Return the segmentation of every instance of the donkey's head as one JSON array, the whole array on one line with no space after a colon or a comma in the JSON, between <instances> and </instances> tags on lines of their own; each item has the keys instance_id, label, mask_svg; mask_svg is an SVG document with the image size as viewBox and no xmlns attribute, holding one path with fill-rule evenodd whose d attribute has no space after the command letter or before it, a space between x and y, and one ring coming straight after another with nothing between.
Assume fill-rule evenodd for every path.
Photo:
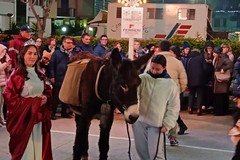
<instances>
[{"instance_id":1,"label":"donkey's head","mask_svg":"<svg viewBox=\"0 0 240 160\"><path fill-rule=\"evenodd\" d=\"M125 118L128 123L134 123L137 119L139 115L138 101L137 96L137 88L140 84L141 83L141 79L139 77L140 69L147 63L150 58L152 54L148 54L141 57L137 59L132 61L128 60L122 60L120 55L117 49L112 50L111 59L111 63L113 67L112 83L110 85L110 93L111 101L113 104L115 106L124 114Z\"/></svg>"}]
</instances>

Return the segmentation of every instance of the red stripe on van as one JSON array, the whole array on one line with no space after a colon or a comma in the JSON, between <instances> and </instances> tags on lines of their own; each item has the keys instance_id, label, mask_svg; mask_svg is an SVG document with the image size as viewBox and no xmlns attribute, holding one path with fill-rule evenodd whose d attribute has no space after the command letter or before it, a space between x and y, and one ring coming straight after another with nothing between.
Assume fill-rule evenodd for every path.
<instances>
[{"instance_id":1,"label":"red stripe on van","mask_svg":"<svg viewBox=\"0 0 240 160\"><path fill-rule=\"evenodd\" d=\"M190 29L191 27L191 25L181 25L179 29Z\"/></svg>"},{"instance_id":2,"label":"red stripe on van","mask_svg":"<svg viewBox=\"0 0 240 160\"><path fill-rule=\"evenodd\" d=\"M187 34L188 30L177 30L177 34Z\"/></svg>"},{"instance_id":3,"label":"red stripe on van","mask_svg":"<svg viewBox=\"0 0 240 160\"><path fill-rule=\"evenodd\" d=\"M174 35L175 38L184 38L184 35Z\"/></svg>"},{"instance_id":4,"label":"red stripe on van","mask_svg":"<svg viewBox=\"0 0 240 160\"><path fill-rule=\"evenodd\" d=\"M156 33L155 38L165 38L167 36L164 34L157 34Z\"/></svg>"}]
</instances>

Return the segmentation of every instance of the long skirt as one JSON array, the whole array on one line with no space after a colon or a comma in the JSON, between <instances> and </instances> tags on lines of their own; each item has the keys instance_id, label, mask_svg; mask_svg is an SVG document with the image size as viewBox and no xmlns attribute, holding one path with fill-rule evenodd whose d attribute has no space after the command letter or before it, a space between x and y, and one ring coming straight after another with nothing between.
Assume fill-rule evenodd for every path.
<instances>
[{"instance_id":1,"label":"long skirt","mask_svg":"<svg viewBox=\"0 0 240 160\"><path fill-rule=\"evenodd\" d=\"M42 122L37 123L39 124L35 124L33 130L31 134L26 148L25 151L21 160L42 160L42 152L43 154L42 149Z\"/></svg>"},{"instance_id":2,"label":"long skirt","mask_svg":"<svg viewBox=\"0 0 240 160\"><path fill-rule=\"evenodd\" d=\"M228 114L229 104L229 98L227 93L218 93L220 94L215 93L213 97L214 97L213 99L214 115L219 116L223 116L227 114Z\"/></svg>"}]
</instances>

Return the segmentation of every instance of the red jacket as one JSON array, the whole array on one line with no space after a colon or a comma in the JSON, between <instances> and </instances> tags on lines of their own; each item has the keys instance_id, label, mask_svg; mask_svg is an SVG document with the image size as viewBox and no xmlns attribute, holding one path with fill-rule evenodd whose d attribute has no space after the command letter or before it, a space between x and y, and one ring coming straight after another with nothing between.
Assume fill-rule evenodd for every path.
<instances>
[{"instance_id":1,"label":"red jacket","mask_svg":"<svg viewBox=\"0 0 240 160\"><path fill-rule=\"evenodd\" d=\"M22 46L28 39L22 37L20 33L19 35L17 35L14 39L9 41L9 46L8 53L10 57L12 60L12 68L15 68L16 66L17 59L17 55L18 55L20 51Z\"/></svg>"},{"instance_id":2,"label":"red jacket","mask_svg":"<svg viewBox=\"0 0 240 160\"><path fill-rule=\"evenodd\" d=\"M24 76L20 72L18 69L13 71L7 82L5 89L3 93L4 99L6 103L7 108L6 127L10 135L9 149L12 156L12 160L20 160L22 157L28 143L29 138L33 129L34 125L38 123L38 122L42 122L42 134L43 144L42 142L43 149L42 160L52 160L51 138L50 134L51 122L50 116L51 117L50 107L51 99L51 87L44 82L44 89L43 94L47 96L48 100L44 106L40 106L41 102L41 97L21 97L20 95L24 85L25 80Z\"/></svg>"}]
</instances>

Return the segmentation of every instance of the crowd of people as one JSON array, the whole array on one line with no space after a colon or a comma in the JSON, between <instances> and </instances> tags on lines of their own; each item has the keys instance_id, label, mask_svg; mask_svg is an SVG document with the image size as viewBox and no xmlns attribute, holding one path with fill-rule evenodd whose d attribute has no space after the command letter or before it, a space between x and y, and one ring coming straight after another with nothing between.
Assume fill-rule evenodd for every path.
<instances>
[{"instance_id":1,"label":"crowd of people","mask_svg":"<svg viewBox=\"0 0 240 160\"><path fill-rule=\"evenodd\" d=\"M166 132L171 146L178 145L177 135L184 135L188 128L181 118L179 112L185 109L191 114L196 113L199 117L209 112L217 116L222 116L229 113L229 91L232 80L240 89L240 60L233 56L230 44L224 43L216 47L212 41L207 41L204 48L198 49L191 48L190 43L185 40L181 46L175 46L166 40L161 41L158 47L152 44L142 47L139 40L134 40L134 59L154 51L154 55L149 62L141 71L140 77L143 81L138 90L140 116L133 128L137 152L141 159L153 159L154 156L164 159L164 155L162 151L163 143L161 134ZM49 37L45 46L41 38L31 39L31 27L23 25L20 29L19 35L9 41L7 45L0 44L0 89L2 94L0 96L0 126L5 125L10 134L10 141L9 146L12 159L42 159L47 160L52 159L51 143L50 136L51 120L58 120L58 107L61 106L61 118L70 118L74 116L68 105L59 100L59 94L67 68L68 63L71 57L83 51L87 51L97 56L104 57L113 49L108 47L108 39L107 35L102 35L94 48L91 44L91 36L85 32L81 37L81 41L77 42L71 36L63 36L61 45L58 45L55 37ZM117 42L113 48L118 48L122 59L127 59L128 55L122 50L121 42ZM222 80L217 77L217 73L224 75L230 74L227 79ZM240 97L240 93L233 87L235 98ZM5 117L3 113L4 103L7 107L7 114ZM186 93L189 94L187 104L183 103L186 98ZM154 148L160 148L155 156ZM156 140L158 136L161 137L157 145ZM30 109L32 116L27 115Z\"/></svg>"}]
</instances>

